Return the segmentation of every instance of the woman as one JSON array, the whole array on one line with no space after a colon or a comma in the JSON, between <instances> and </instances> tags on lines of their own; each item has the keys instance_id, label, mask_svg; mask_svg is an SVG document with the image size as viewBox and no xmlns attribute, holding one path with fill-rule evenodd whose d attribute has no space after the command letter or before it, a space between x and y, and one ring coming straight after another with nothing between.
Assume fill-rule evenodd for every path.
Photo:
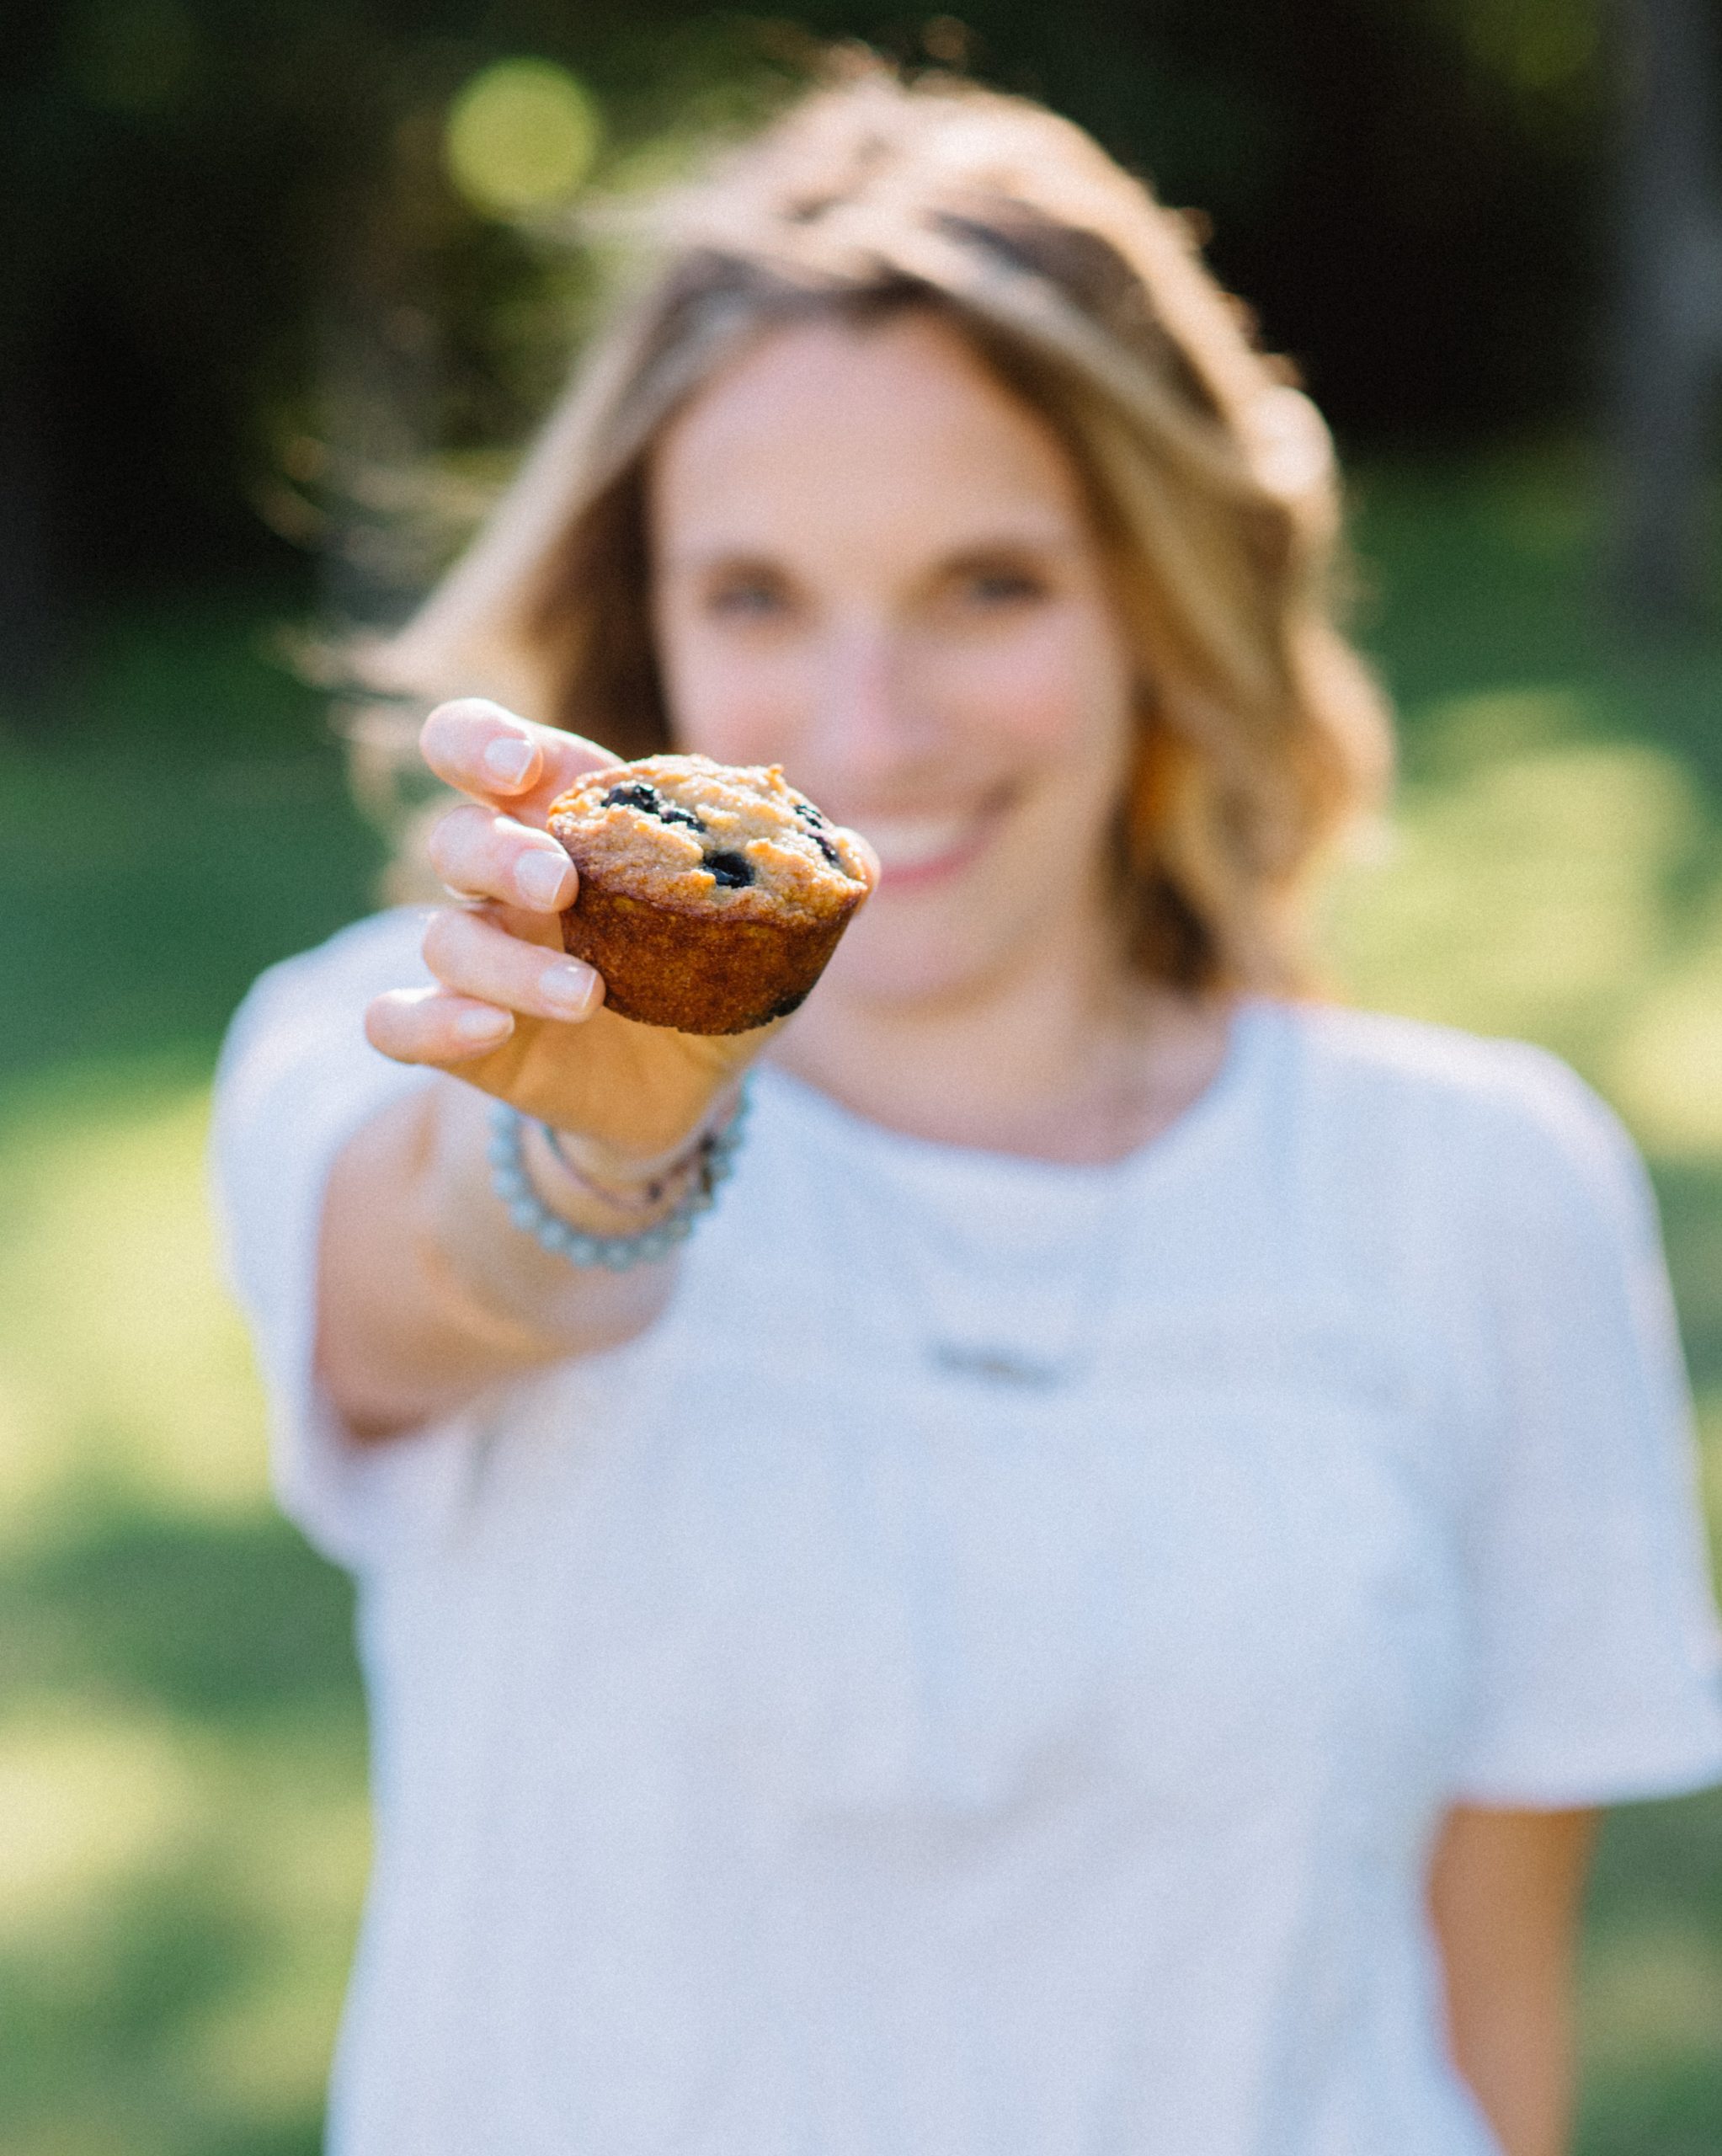
<instances>
[{"instance_id":1,"label":"woman","mask_svg":"<svg viewBox=\"0 0 1722 2156\"><path fill-rule=\"evenodd\" d=\"M1666 1295L1641 1171L1607 1111L1545 1055L1309 1003L1300 906L1319 849L1379 784L1384 722L1330 609L1336 494L1319 421L1245 337L1174 220L1071 127L1020 101L871 76L816 96L669 211L656 270L584 371L486 534L380 666L431 698L424 755L460 794L430 844L456 905L382 915L265 978L237 1022L222 1074L217 1141L237 1273L263 1344L287 1504L358 1575L378 1762L378 1860L337 2073L333 2144L342 2152L1164 2152L1165 2156L1549 2156L1566 2144L1570 1954L1593 1806L1722 1776L1722 1719ZM543 818L576 774L664 744L769 763L874 843L882 875L803 1012L760 1035L696 1040L621 1021L557 933L577 882ZM644 1225L691 1219L705 1141L732 1123L746 1070L754 1115L722 1202L673 1260L625 1264ZM530 1199L517 1225L487 1154L495 1103L519 1111ZM572 1265L529 1231L558 1219L605 1240L618 1265Z\"/></svg>"}]
</instances>

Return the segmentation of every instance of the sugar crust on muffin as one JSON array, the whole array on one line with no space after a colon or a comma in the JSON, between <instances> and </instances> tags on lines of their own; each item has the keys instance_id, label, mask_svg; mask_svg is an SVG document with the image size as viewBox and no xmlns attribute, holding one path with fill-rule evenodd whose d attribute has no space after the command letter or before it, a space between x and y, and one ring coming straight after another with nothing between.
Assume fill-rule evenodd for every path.
<instances>
[{"instance_id":1,"label":"sugar crust on muffin","mask_svg":"<svg viewBox=\"0 0 1722 2156\"><path fill-rule=\"evenodd\" d=\"M816 807L785 782L781 766L728 766L701 755L655 756L593 774L552 804L549 822L582 871L600 878L606 887L664 905L717 906L741 919L774 920L786 912L824 915L834 908L851 906L866 889L866 871L850 833L830 823Z\"/></svg>"}]
</instances>

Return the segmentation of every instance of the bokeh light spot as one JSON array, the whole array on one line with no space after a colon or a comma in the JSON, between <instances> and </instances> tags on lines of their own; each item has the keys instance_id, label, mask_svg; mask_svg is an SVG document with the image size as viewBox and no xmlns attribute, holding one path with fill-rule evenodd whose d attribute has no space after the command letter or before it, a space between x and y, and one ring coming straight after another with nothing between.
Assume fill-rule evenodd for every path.
<instances>
[{"instance_id":1,"label":"bokeh light spot","mask_svg":"<svg viewBox=\"0 0 1722 2156\"><path fill-rule=\"evenodd\" d=\"M601 120L593 96L569 71L546 60L516 59L494 62L469 81L452 102L446 125L444 149L450 177L463 198L484 214L505 216L552 206L573 196L591 168L601 135Z\"/></svg>"}]
</instances>

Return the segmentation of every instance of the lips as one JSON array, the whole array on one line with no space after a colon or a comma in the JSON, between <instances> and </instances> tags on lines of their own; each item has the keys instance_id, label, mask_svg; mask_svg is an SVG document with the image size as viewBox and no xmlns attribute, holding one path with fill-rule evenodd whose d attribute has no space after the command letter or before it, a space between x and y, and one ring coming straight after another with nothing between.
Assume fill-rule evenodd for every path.
<instances>
[{"instance_id":1,"label":"lips","mask_svg":"<svg viewBox=\"0 0 1722 2156\"><path fill-rule=\"evenodd\" d=\"M909 816L863 815L853 820L879 856L882 887L895 889L927 885L958 873L984 848L1009 803L1007 789L973 808L941 814Z\"/></svg>"},{"instance_id":2,"label":"lips","mask_svg":"<svg viewBox=\"0 0 1722 2156\"><path fill-rule=\"evenodd\" d=\"M898 873L922 867L960 849L976 821L972 815L936 818L869 819L865 833L878 855L886 873Z\"/></svg>"}]
</instances>

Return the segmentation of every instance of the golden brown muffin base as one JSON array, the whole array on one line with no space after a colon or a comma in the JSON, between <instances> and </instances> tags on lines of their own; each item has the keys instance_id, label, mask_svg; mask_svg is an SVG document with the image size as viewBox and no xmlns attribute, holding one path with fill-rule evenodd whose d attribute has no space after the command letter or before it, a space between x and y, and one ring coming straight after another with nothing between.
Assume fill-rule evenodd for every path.
<instances>
[{"instance_id":1,"label":"golden brown muffin base","mask_svg":"<svg viewBox=\"0 0 1722 2156\"><path fill-rule=\"evenodd\" d=\"M561 915L567 953L593 964L605 981L607 1007L629 1019L696 1034L731 1034L751 1030L797 1009L822 973L854 910L853 905L818 920L781 924L741 921L722 913L673 908L603 889L584 876L575 904Z\"/></svg>"}]
</instances>

